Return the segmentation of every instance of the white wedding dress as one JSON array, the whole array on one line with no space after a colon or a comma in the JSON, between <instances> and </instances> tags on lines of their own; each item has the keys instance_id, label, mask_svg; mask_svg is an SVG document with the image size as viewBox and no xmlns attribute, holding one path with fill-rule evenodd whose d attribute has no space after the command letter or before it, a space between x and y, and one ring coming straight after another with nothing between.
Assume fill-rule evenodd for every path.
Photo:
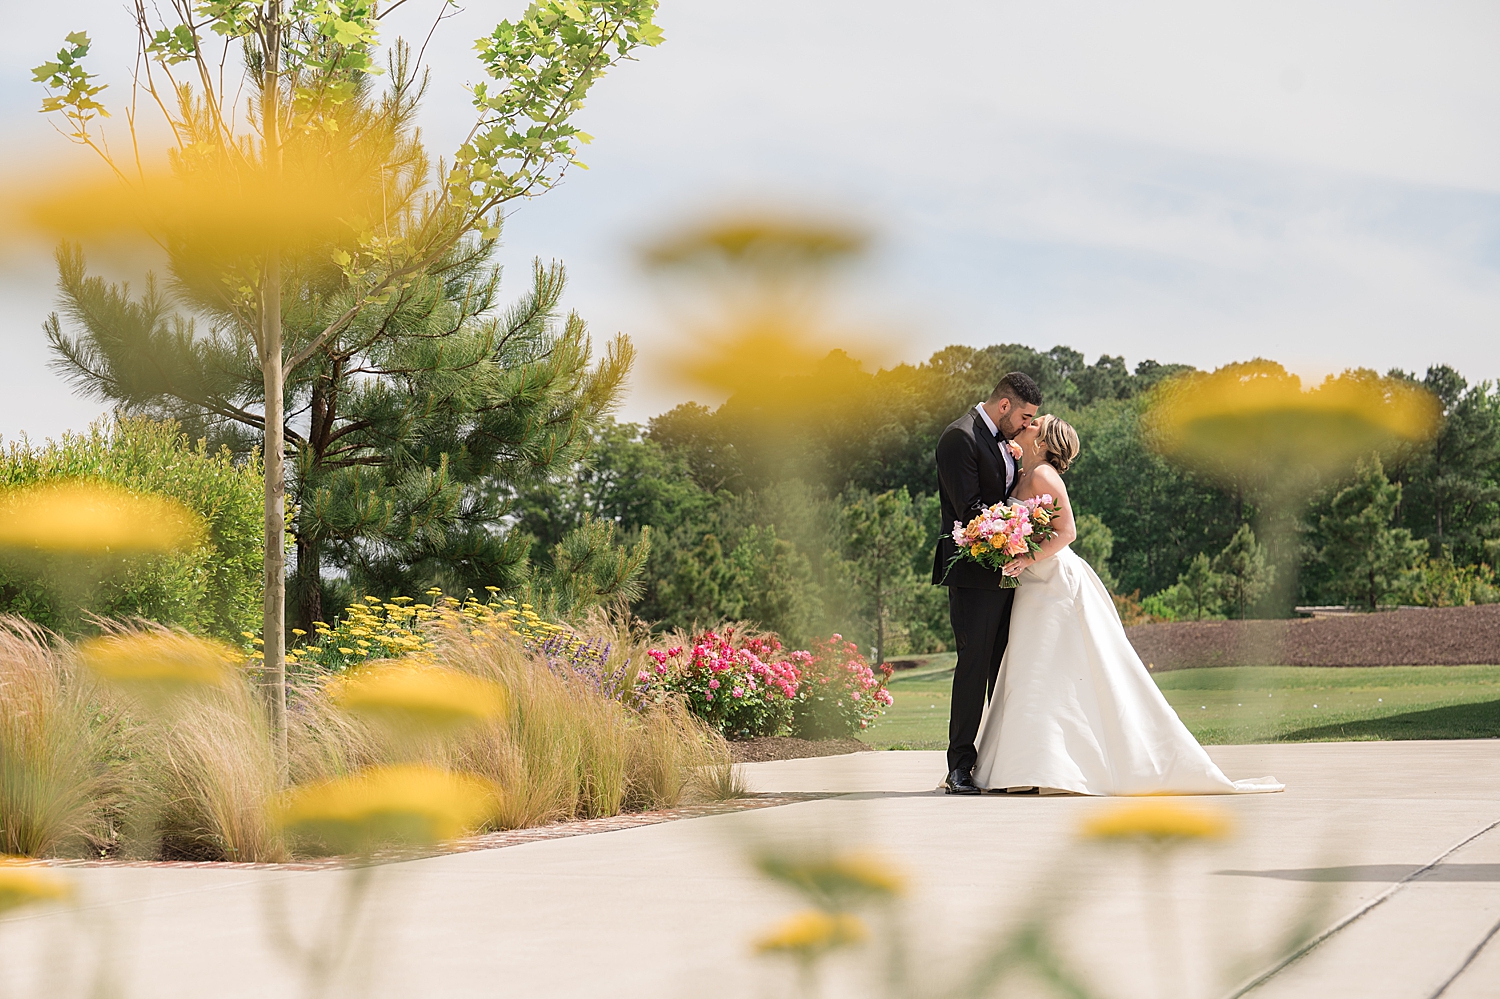
<instances>
[{"instance_id":1,"label":"white wedding dress","mask_svg":"<svg viewBox=\"0 0 1500 999\"><path fill-rule=\"evenodd\" d=\"M1066 547L1022 571L1014 599L1009 638L994 693L982 720L973 775L979 786L993 789L1026 788L1091 795L1209 794L1280 791L1285 786L1270 777L1233 782L1210 759L1167 702L1129 642L1109 592L1085 560Z\"/></svg>"}]
</instances>

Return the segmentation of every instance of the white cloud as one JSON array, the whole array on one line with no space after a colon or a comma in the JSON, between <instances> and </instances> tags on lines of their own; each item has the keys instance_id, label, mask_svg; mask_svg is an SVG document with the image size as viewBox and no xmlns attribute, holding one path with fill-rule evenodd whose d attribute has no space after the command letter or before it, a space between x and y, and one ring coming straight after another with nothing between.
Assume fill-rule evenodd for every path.
<instances>
[{"instance_id":1,"label":"white cloud","mask_svg":"<svg viewBox=\"0 0 1500 999\"><path fill-rule=\"evenodd\" d=\"M940 6L908 0L666 0L661 11L669 41L600 82L582 122L598 138L586 157L593 168L513 215L504 252L513 293L531 256L565 259L572 277L570 300L602 335L623 328L643 346L645 361L628 414L640 419L677 400L677 390L653 380L650 366L675 348L665 319L629 258L641 237L713 205L744 199L818 206L863 215L883 232L882 250L846 296L850 313L904 332L904 360L918 360L945 343L1015 340L1210 366L1261 353L1309 371L1453 363L1472 378L1500 375L1492 344L1500 309L1500 62L1500 8L1484 3L1258 2L1254 4L962 1ZM16 68L41 61L67 29L124 24L115 0L73 0L65 14L42 8L0 43L8 64L5 121L12 159L47 140ZM470 40L521 1L472 6L439 31L425 132L438 151L456 143L471 114L460 84L474 77ZM0 375L0 432L32 425L45 407L18 404L11 386L51 384L32 341ZM35 290L0 305L6 335L32 335L42 315ZM420 35L436 7L412 2L395 28ZM126 53L101 48L120 85Z\"/></svg>"}]
</instances>

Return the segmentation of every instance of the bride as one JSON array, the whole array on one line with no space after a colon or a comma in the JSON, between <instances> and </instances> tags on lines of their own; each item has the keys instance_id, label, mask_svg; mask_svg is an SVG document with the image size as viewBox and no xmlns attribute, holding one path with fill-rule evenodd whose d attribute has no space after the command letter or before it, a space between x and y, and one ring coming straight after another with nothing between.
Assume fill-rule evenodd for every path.
<instances>
[{"instance_id":1,"label":"bride","mask_svg":"<svg viewBox=\"0 0 1500 999\"><path fill-rule=\"evenodd\" d=\"M1109 795L1198 794L1279 791L1285 786L1269 777L1234 782L1225 776L1185 727L1157 687L1128 640L1111 597L1091 567L1068 547L1077 532L1062 475L1079 452L1078 434L1069 424L1045 414L1013 438L1023 449L1023 472L1012 496L1016 501L1050 493L1061 505L1056 537L1044 543L1036 556L1023 556L1006 566L1005 574L1021 577L1012 612L1010 636L977 744L978 760L972 775L980 786L999 791Z\"/></svg>"}]
</instances>

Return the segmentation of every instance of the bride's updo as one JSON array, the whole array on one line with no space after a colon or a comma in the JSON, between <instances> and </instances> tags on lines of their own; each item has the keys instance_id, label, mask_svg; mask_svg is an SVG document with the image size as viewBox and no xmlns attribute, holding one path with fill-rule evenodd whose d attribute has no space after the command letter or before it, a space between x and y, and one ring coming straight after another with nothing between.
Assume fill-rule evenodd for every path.
<instances>
[{"instance_id":1,"label":"bride's updo","mask_svg":"<svg viewBox=\"0 0 1500 999\"><path fill-rule=\"evenodd\" d=\"M1036 418L1033 423L1038 429L1038 442L1045 454L1045 460L1052 465L1059 473L1063 473L1077 457L1080 451L1079 439L1074 427L1054 415L1046 414Z\"/></svg>"}]
</instances>

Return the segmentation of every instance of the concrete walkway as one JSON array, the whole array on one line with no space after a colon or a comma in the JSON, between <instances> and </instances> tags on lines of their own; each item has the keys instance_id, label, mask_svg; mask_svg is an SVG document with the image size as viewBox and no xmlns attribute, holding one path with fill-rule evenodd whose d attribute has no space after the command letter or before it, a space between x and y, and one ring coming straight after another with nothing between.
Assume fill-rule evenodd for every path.
<instances>
[{"instance_id":1,"label":"concrete walkway","mask_svg":"<svg viewBox=\"0 0 1500 999\"><path fill-rule=\"evenodd\" d=\"M880 753L750 765L744 769L755 791L839 792L824 800L391 865L378 870L355 937L360 947L326 992L330 995L453 997L746 997L790 994L788 970L748 954L754 934L800 907L794 897L751 872L742 858L753 843L830 843L881 850L909 873L912 889L900 912L901 931L927 994L947 983L1013 926L1043 910L1066 965L1099 997L1221 999L1274 972L1245 994L1256 998L1430 999L1475 999L1500 995L1500 741L1212 747L1211 755L1233 777L1274 774L1289 785L1283 794L1196 799L1233 815L1238 835L1221 845L1183 849L1154 868L1136 851L1082 844L1076 834L1083 819L1120 803L1103 799L1015 797L954 798L932 793L943 764L937 753ZM351 875L343 871L112 868L73 869L81 900L72 910L19 914L0 922L0 995L80 996L101 966L121 998L303 996L306 976L289 954L333 954L328 936ZM829 970L827 995L878 996L869 973L880 966L868 951ZM1299 924L1327 939L1276 972ZM999 995L1049 995L1032 980L1017 978Z\"/></svg>"}]
</instances>

